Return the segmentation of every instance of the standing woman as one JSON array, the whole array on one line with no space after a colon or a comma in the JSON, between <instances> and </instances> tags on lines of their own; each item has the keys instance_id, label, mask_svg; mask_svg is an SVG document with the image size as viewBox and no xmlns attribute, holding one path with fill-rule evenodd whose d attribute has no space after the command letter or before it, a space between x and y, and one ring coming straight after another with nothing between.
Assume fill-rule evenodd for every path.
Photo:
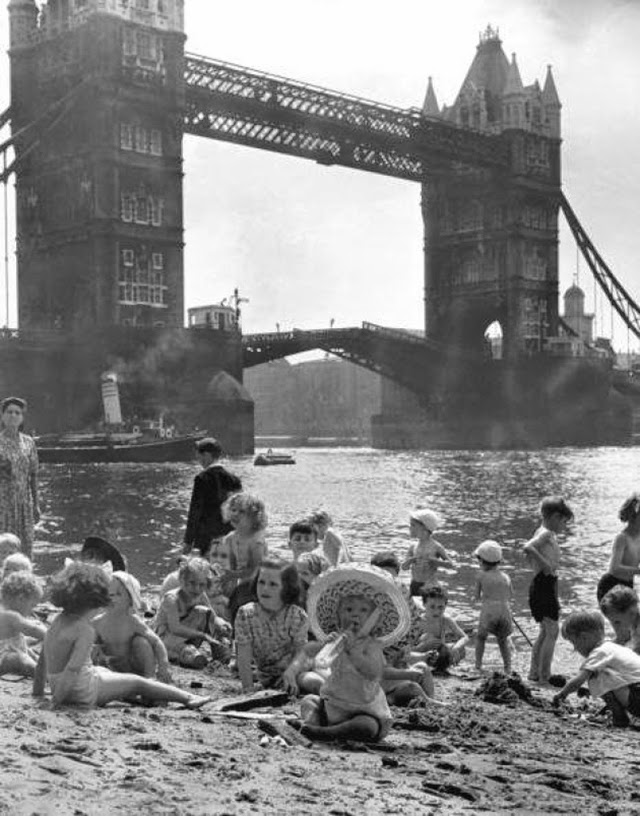
<instances>
[{"instance_id":1,"label":"standing woman","mask_svg":"<svg viewBox=\"0 0 640 816\"><path fill-rule=\"evenodd\" d=\"M619 519L627 526L614 538L612 553L607 573L600 579L597 589L598 603L610 589L617 585L622 585L633 588L634 576L640 573L640 494L634 493L624 502L619 511Z\"/></svg>"},{"instance_id":2,"label":"standing woman","mask_svg":"<svg viewBox=\"0 0 640 816\"><path fill-rule=\"evenodd\" d=\"M38 522L40 517L38 502L38 460L35 442L31 437L19 432L22 427L27 404L25 400L17 397L7 397L0 405L2 428L0 432L0 532L12 532L20 538L23 553L31 558L34 538L34 524Z\"/></svg>"}]
</instances>

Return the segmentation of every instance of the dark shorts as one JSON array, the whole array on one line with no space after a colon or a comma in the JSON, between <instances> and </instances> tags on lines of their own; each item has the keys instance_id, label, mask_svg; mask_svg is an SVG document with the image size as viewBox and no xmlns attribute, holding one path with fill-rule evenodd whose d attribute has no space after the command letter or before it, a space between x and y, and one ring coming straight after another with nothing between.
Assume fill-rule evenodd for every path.
<instances>
[{"instance_id":1,"label":"dark shorts","mask_svg":"<svg viewBox=\"0 0 640 816\"><path fill-rule=\"evenodd\" d=\"M410 596L412 597L417 596L421 596L424 585L422 581L411 580L410 585Z\"/></svg>"},{"instance_id":2,"label":"dark shorts","mask_svg":"<svg viewBox=\"0 0 640 816\"><path fill-rule=\"evenodd\" d=\"M626 580L618 578L609 573L605 573L600 579L597 586L597 601L599 603L607 592L615 586L622 585L633 589L633 580Z\"/></svg>"},{"instance_id":3,"label":"dark shorts","mask_svg":"<svg viewBox=\"0 0 640 816\"><path fill-rule=\"evenodd\" d=\"M532 616L536 622L540 623L545 618L556 621L559 619L560 607L558 599L557 576L545 574L540 572L535 575L529 589L529 604Z\"/></svg>"}]
</instances>

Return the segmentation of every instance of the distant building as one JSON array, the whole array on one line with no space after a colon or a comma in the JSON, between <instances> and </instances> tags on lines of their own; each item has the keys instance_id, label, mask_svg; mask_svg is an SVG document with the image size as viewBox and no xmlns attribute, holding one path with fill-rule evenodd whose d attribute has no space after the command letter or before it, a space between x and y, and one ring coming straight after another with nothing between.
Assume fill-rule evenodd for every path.
<instances>
[{"instance_id":1,"label":"distant building","mask_svg":"<svg viewBox=\"0 0 640 816\"><path fill-rule=\"evenodd\" d=\"M382 379L378 374L343 360L330 357L292 365L287 360L280 360L247 369L244 374L244 384L255 401L255 434L260 435L291 435L311 437L356 437L369 440L371 433L371 416L380 412Z\"/></svg>"},{"instance_id":2,"label":"distant building","mask_svg":"<svg viewBox=\"0 0 640 816\"><path fill-rule=\"evenodd\" d=\"M595 314L585 314L585 293L581 288L574 284L564 293L564 313L563 318L565 323L569 325L586 344L590 345L594 342L593 333L593 326Z\"/></svg>"},{"instance_id":3,"label":"distant building","mask_svg":"<svg viewBox=\"0 0 640 816\"><path fill-rule=\"evenodd\" d=\"M203 306L194 307L188 309L188 328L207 328L228 331L233 331L237 329L237 318L236 309L221 303Z\"/></svg>"}]
</instances>

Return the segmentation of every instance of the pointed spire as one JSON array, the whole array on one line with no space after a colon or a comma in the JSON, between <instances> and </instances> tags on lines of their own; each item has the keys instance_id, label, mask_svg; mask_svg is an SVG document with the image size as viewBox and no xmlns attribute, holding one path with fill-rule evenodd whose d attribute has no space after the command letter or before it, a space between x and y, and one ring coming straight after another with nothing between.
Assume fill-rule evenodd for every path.
<instances>
[{"instance_id":1,"label":"pointed spire","mask_svg":"<svg viewBox=\"0 0 640 816\"><path fill-rule=\"evenodd\" d=\"M524 88L516 59L516 54L512 53L512 60L507 70L507 74L505 86L503 91L503 95L520 94L524 91Z\"/></svg>"},{"instance_id":2,"label":"pointed spire","mask_svg":"<svg viewBox=\"0 0 640 816\"><path fill-rule=\"evenodd\" d=\"M432 81L431 75L428 79L428 85L422 109L422 115L427 116L440 116L440 111L437 100Z\"/></svg>"},{"instance_id":3,"label":"pointed spire","mask_svg":"<svg viewBox=\"0 0 640 816\"><path fill-rule=\"evenodd\" d=\"M544 86L542 93L542 101L545 106L556 106L560 109L561 105L553 77L552 72L551 65L547 65L547 73Z\"/></svg>"}]
</instances>

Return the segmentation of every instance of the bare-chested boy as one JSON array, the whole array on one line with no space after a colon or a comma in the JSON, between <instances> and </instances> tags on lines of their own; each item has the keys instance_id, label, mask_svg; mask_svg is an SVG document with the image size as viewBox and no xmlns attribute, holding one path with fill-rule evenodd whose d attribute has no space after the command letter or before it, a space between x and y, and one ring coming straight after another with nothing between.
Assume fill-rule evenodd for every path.
<instances>
[{"instance_id":1,"label":"bare-chested boy","mask_svg":"<svg viewBox=\"0 0 640 816\"><path fill-rule=\"evenodd\" d=\"M539 625L539 633L532 649L529 680L533 681L548 682L550 676L554 650L559 631L558 623L560 610L557 585L557 574L560 552L557 536L564 531L567 523L573 519L573 512L561 497L546 497L540 505L541 524L533 536L524 546L524 553L535 574L529 589L529 603L532 616Z\"/></svg>"}]
</instances>

